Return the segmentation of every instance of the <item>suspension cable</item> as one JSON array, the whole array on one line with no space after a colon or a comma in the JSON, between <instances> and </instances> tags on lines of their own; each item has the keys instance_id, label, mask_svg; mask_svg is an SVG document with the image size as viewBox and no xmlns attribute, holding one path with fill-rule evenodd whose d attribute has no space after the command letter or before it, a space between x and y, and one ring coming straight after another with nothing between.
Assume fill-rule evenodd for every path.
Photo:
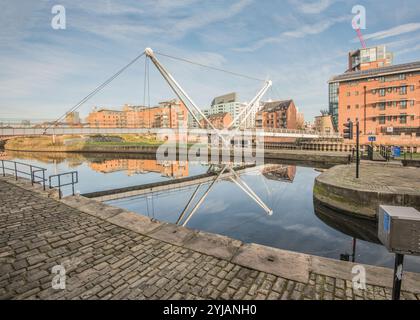
<instances>
[{"instance_id":1,"label":"suspension cable","mask_svg":"<svg viewBox=\"0 0 420 320\"><path fill-rule=\"evenodd\" d=\"M267 80L265 80L254 77L227 70L211 66L196 62L182 58L177 57L162 53L158 52L154 52L156 54L173 59L181 61L195 65L210 69L217 71L222 72L236 76L241 77L252 80L261 81L263 82Z\"/></svg>"},{"instance_id":2,"label":"suspension cable","mask_svg":"<svg viewBox=\"0 0 420 320\"><path fill-rule=\"evenodd\" d=\"M97 87L90 93L81 100L68 111L56 120L55 120L53 124L50 125L45 128L44 133L45 134L47 130L51 127L55 125L61 120L66 117L69 113L76 111L78 109L91 98L116 78L122 73L139 59L146 53L143 52L137 56L126 65Z\"/></svg>"}]
</instances>

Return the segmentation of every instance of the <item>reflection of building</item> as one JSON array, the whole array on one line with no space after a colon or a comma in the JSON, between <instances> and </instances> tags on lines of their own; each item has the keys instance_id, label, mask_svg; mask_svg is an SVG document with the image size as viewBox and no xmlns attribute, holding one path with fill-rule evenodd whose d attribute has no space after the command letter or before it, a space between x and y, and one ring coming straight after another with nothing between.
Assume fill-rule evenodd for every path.
<instances>
[{"instance_id":1,"label":"reflection of building","mask_svg":"<svg viewBox=\"0 0 420 320\"><path fill-rule=\"evenodd\" d=\"M267 179L274 180L289 182L293 182L296 172L296 166L288 165L268 164L270 165L265 165L262 171L262 173Z\"/></svg>"},{"instance_id":2,"label":"reflection of building","mask_svg":"<svg viewBox=\"0 0 420 320\"><path fill-rule=\"evenodd\" d=\"M334 77L329 82L329 111L333 118L333 125L338 132L343 133L345 123L349 120L355 122L357 118L360 122L361 138L361 143L368 143L368 138L371 134L376 136L376 142L380 144L396 144L403 145L420 143L420 61L406 64L390 65L392 60L385 50L378 48L360 49L360 57L350 55L349 71ZM363 50L369 50L368 54Z\"/></svg>"},{"instance_id":3,"label":"reflection of building","mask_svg":"<svg viewBox=\"0 0 420 320\"><path fill-rule=\"evenodd\" d=\"M261 110L257 113L256 118L256 128L287 129L297 129L297 110L293 101L294 100L285 100L283 101L278 101L266 102Z\"/></svg>"},{"instance_id":4,"label":"reflection of building","mask_svg":"<svg viewBox=\"0 0 420 320\"><path fill-rule=\"evenodd\" d=\"M217 129L223 129L228 128L228 127L232 121L232 118L230 114L226 112L222 113L212 114L206 117L208 118L208 119L211 124ZM202 118L200 122L201 124L201 128L209 128L209 126L207 122L203 119Z\"/></svg>"},{"instance_id":5,"label":"reflection of building","mask_svg":"<svg viewBox=\"0 0 420 320\"><path fill-rule=\"evenodd\" d=\"M182 102L174 100L168 101L160 102L158 106L152 107L125 105L122 110L98 109L94 109L89 115L87 119L88 122L91 127L106 127L143 128L172 128L185 127L188 116L187 110Z\"/></svg>"},{"instance_id":6,"label":"reflection of building","mask_svg":"<svg viewBox=\"0 0 420 320\"><path fill-rule=\"evenodd\" d=\"M168 177L172 177L176 178L188 176L188 162L179 162L181 161L173 162L158 162L157 160L145 159L113 159L111 160L106 160L100 163L90 163L90 166L93 170L104 173L108 173L120 171L127 171L127 175L139 174L149 172L156 172Z\"/></svg>"}]
</instances>

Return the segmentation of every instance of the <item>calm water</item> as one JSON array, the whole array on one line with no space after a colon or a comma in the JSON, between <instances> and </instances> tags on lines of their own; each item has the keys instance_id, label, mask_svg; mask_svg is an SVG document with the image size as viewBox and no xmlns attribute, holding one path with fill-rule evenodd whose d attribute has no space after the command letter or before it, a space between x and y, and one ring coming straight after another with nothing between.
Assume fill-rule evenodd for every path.
<instances>
[{"instance_id":1,"label":"calm water","mask_svg":"<svg viewBox=\"0 0 420 320\"><path fill-rule=\"evenodd\" d=\"M353 254L353 241L356 241L355 262L392 267L394 256L378 243L375 223L347 217L314 204L312 191L315 177L321 173L312 167L281 164L271 164L240 176L264 202L273 210L273 214L269 215L234 183L228 180L217 182L201 206L187 223L187 227L225 235L246 242L250 242L337 259L342 255ZM7 154L11 159L44 167L51 174L75 170L79 172L79 184L76 189L82 193L135 185L200 174L208 171L208 165L187 163L161 164L152 159L133 155L88 155L38 154L14 152ZM107 202L112 205L123 208L164 221L175 223L197 186L164 193L158 193ZM406 257L405 270L420 272L420 257ZM196 199L203 194L208 185L203 185L198 191Z\"/></svg>"}]
</instances>

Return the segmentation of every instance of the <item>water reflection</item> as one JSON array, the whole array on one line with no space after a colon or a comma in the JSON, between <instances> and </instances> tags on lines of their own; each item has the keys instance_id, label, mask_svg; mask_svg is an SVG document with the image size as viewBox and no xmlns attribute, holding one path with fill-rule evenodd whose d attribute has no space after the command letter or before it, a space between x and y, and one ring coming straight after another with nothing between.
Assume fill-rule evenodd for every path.
<instances>
[{"instance_id":1,"label":"water reflection","mask_svg":"<svg viewBox=\"0 0 420 320\"><path fill-rule=\"evenodd\" d=\"M280 161L272 161L264 166L240 172L241 179L250 187L273 212L272 216L265 214L257 202L253 201L228 177L219 180L187 224L191 228L221 234L250 243L255 243L337 259L353 259L357 262L392 267L394 258L378 241L376 234L376 224L370 221L351 218L317 205L313 199L313 186L315 177L321 173L310 164L287 163ZM213 170L209 164L201 163L159 163L149 155L127 154L83 154L6 152L9 159L28 163L47 168L49 174L58 173L74 170L79 171L80 181L77 189L82 193L132 186L189 176L200 175ZM107 202L113 205L131 210L140 214L152 216L159 220L176 223L197 186L185 188ZM420 272L420 259L416 257L406 257L406 270ZM200 198L205 190L204 186L196 195L196 201Z\"/></svg>"},{"instance_id":2,"label":"water reflection","mask_svg":"<svg viewBox=\"0 0 420 320\"><path fill-rule=\"evenodd\" d=\"M370 242L380 244L380 242L377 236L377 222L372 220L364 219L350 216L350 215L339 213L323 205L314 198L314 211L316 216L326 224L331 227L353 238Z\"/></svg>"},{"instance_id":3,"label":"water reflection","mask_svg":"<svg viewBox=\"0 0 420 320\"><path fill-rule=\"evenodd\" d=\"M296 174L296 166L292 165L269 164L268 164L263 167L262 173L267 179L274 180L283 181L292 183Z\"/></svg>"},{"instance_id":4,"label":"water reflection","mask_svg":"<svg viewBox=\"0 0 420 320\"><path fill-rule=\"evenodd\" d=\"M120 171L124 171L129 176L136 174L143 174L151 172L160 173L162 176L174 178L179 178L188 176L188 161L164 161L160 162L153 159L114 159L112 160L106 160L99 162L93 162L89 164L90 168L97 172L108 173Z\"/></svg>"}]
</instances>

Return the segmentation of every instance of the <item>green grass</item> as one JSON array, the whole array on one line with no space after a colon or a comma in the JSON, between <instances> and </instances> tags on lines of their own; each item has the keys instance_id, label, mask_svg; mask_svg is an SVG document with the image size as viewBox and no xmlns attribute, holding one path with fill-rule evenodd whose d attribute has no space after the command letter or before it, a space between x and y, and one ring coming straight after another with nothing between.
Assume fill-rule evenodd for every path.
<instances>
[{"instance_id":1,"label":"green grass","mask_svg":"<svg viewBox=\"0 0 420 320\"><path fill-rule=\"evenodd\" d=\"M407 153L406 155L406 159L409 160L413 159L414 160L420 160L420 153L411 153L413 154ZM404 160L404 154L402 154L401 157L397 157L394 159L400 160Z\"/></svg>"}]
</instances>

